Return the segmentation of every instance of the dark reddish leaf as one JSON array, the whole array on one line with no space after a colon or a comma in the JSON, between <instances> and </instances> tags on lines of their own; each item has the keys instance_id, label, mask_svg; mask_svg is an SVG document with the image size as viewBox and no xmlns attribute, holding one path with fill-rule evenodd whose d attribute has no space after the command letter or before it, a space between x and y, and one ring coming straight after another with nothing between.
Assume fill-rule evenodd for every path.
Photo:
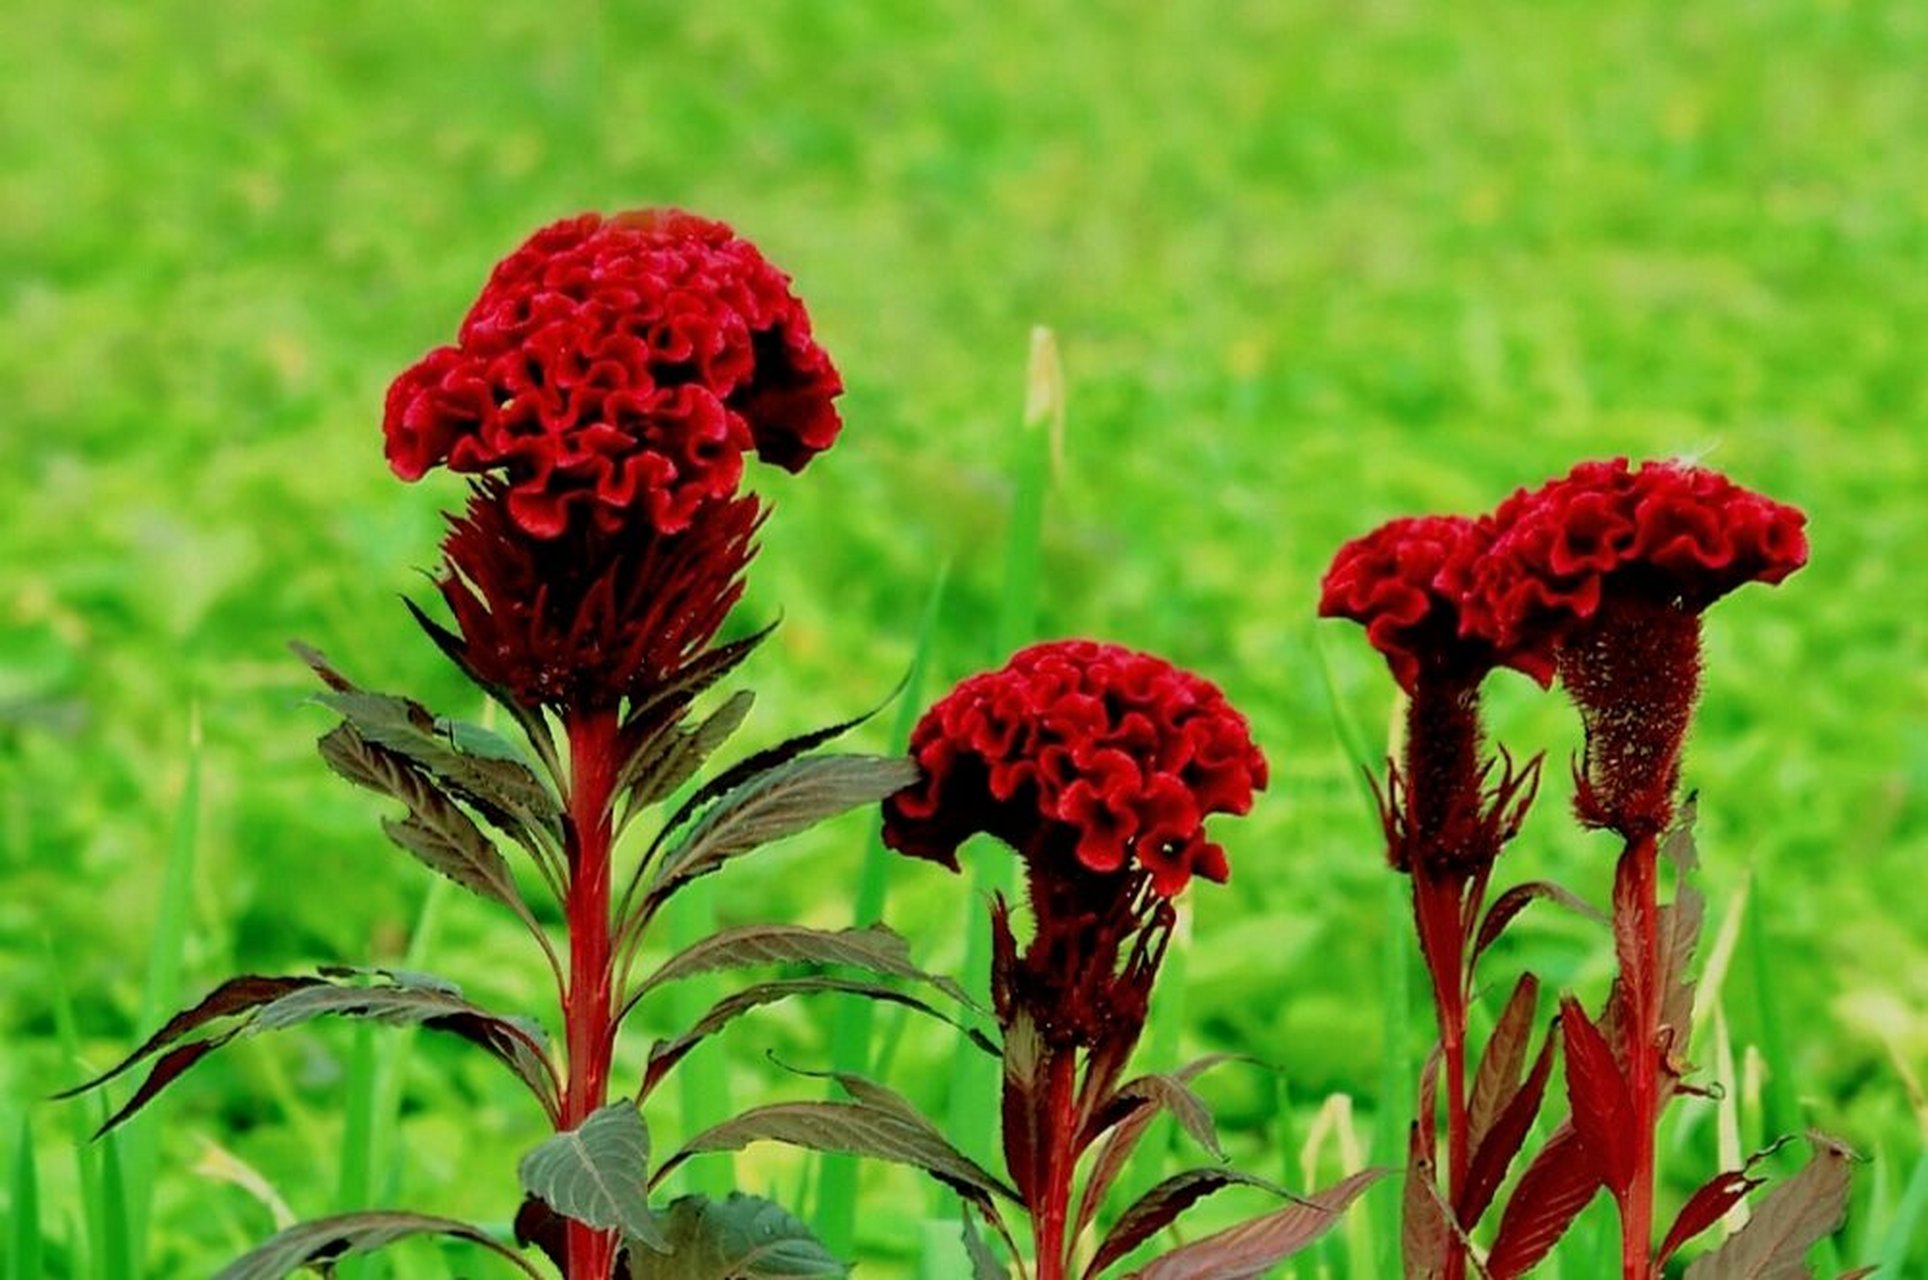
<instances>
[{"instance_id":1,"label":"dark reddish leaf","mask_svg":"<svg viewBox=\"0 0 1928 1280\"><path fill-rule=\"evenodd\" d=\"M631 812L642 809L678 791L743 723L755 699L749 690L740 690L694 727L671 725L634 751L616 782L616 790L626 792L626 805Z\"/></svg>"},{"instance_id":2,"label":"dark reddish leaf","mask_svg":"<svg viewBox=\"0 0 1928 1280\"><path fill-rule=\"evenodd\" d=\"M710 1008L687 1032L671 1040L659 1040L650 1049L639 1097L647 1097L667 1073L698 1044L740 1016L756 1008L801 994L830 993L853 995L903 1006L931 1015L963 1030L975 1045L996 1057L998 1047L980 1032L971 1029L925 1001L898 990L862 980L825 975L812 977L785 979L756 984L731 994Z\"/></svg>"},{"instance_id":3,"label":"dark reddish leaf","mask_svg":"<svg viewBox=\"0 0 1928 1280\"><path fill-rule=\"evenodd\" d=\"M643 912L651 912L683 885L718 869L728 860L854 808L875 803L915 781L918 768L909 758L838 754L793 759L759 771L728 792L693 823L681 842L662 856L643 900Z\"/></svg>"},{"instance_id":4,"label":"dark reddish leaf","mask_svg":"<svg viewBox=\"0 0 1928 1280\"><path fill-rule=\"evenodd\" d=\"M1459 1220L1470 1228L1485 1214L1526 1138L1540 1110L1551 1071L1554 1039L1549 1029L1525 1083L1511 1095L1495 1121L1474 1147L1458 1209Z\"/></svg>"},{"instance_id":5,"label":"dark reddish leaf","mask_svg":"<svg viewBox=\"0 0 1928 1280\"><path fill-rule=\"evenodd\" d=\"M94 1136L97 1140L134 1115L171 1083L201 1059L226 1044L238 1032L230 1031L223 1035L178 1046L162 1054L138 1088L125 1104L96 1129Z\"/></svg>"},{"instance_id":6,"label":"dark reddish leaf","mask_svg":"<svg viewBox=\"0 0 1928 1280\"><path fill-rule=\"evenodd\" d=\"M525 1248L536 1247L560 1270L566 1266L567 1221L536 1196L526 1196L513 1221L513 1233L517 1244Z\"/></svg>"},{"instance_id":7,"label":"dark reddish leaf","mask_svg":"<svg viewBox=\"0 0 1928 1280\"><path fill-rule=\"evenodd\" d=\"M1688 1069L1685 1057L1690 1032L1695 989L1694 954L1699 941L1704 913L1704 901L1700 894L1683 883L1676 891L1673 903L1660 909L1660 972L1657 979L1661 1002L1660 1023L1666 1053L1662 1064L1670 1076L1678 1077Z\"/></svg>"},{"instance_id":8,"label":"dark reddish leaf","mask_svg":"<svg viewBox=\"0 0 1928 1280\"><path fill-rule=\"evenodd\" d=\"M868 720L877 713L873 710L855 718L793 737L749 756L726 769L704 784L682 804L663 826L652 843L647 857L654 854L667 838L704 808L745 784L831 741Z\"/></svg>"},{"instance_id":9,"label":"dark reddish leaf","mask_svg":"<svg viewBox=\"0 0 1928 1280\"><path fill-rule=\"evenodd\" d=\"M1277 1263L1307 1247L1335 1226L1352 1201L1388 1172L1383 1168L1368 1169L1304 1200L1198 1240L1160 1256L1136 1274L1136 1280L1255 1280Z\"/></svg>"},{"instance_id":10,"label":"dark reddish leaf","mask_svg":"<svg viewBox=\"0 0 1928 1280\"><path fill-rule=\"evenodd\" d=\"M632 708L624 723L624 737L633 737L640 726L676 719L691 701L712 687L737 667L775 631L778 622L772 622L742 639L712 648L682 666L677 674Z\"/></svg>"},{"instance_id":11,"label":"dark reddish leaf","mask_svg":"<svg viewBox=\"0 0 1928 1280\"><path fill-rule=\"evenodd\" d=\"M1486 1045L1475 1073L1469 1106L1468 1141L1470 1149L1477 1150L1489 1130L1518 1089L1530 1044L1539 990L1537 978L1529 972L1520 977Z\"/></svg>"},{"instance_id":12,"label":"dark reddish leaf","mask_svg":"<svg viewBox=\"0 0 1928 1280\"><path fill-rule=\"evenodd\" d=\"M431 869L483 897L508 906L528 922L528 912L505 859L474 821L438 788L432 779L403 755L366 740L346 720L318 740L319 752L334 771L351 782L403 803L409 814L404 820L383 819L383 829L392 841ZM517 828L516 820L498 814L508 829Z\"/></svg>"},{"instance_id":13,"label":"dark reddish leaf","mask_svg":"<svg viewBox=\"0 0 1928 1280\"><path fill-rule=\"evenodd\" d=\"M1219 1190L1232 1185L1257 1186L1284 1197L1290 1194L1270 1181L1227 1168L1201 1168L1182 1172L1162 1180L1129 1206L1105 1236L1084 1272L1084 1280L1096 1280L1103 1270L1167 1227L1194 1204Z\"/></svg>"},{"instance_id":14,"label":"dark reddish leaf","mask_svg":"<svg viewBox=\"0 0 1928 1280\"><path fill-rule=\"evenodd\" d=\"M1593 906L1563 887L1551 882L1535 881L1512 887L1495 900L1483 918L1471 952L1474 962L1500 937L1515 918L1536 899L1552 901L1592 921L1605 924L1605 917Z\"/></svg>"},{"instance_id":15,"label":"dark reddish leaf","mask_svg":"<svg viewBox=\"0 0 1928 1280\"><path fill-rule=\"evenodd\" d=\"M1087 1126L1077 1145L1082 1149L1126 1115L1148 1106L1153 1111L1169 1111L1189 1136L1214 1157L1225 1159L1209 1108L1187 1084L1175 1075L1160 1073L1135 1078L1121 1085Z\"/></svg>"},{"instance_id":16,"label":"dark reddish leaf","mask_svg":"<svg viewBox=\"0 0 1928 1280\"><path fill-rule=\"evenodd\" d=\"M814 1101L771 1104L747 1111L698 1134L659 1167L650 1181L653 1187L691 1157L707 1152L740 1150L759 1141L777 1141L811 1150L870 1157L920 1168L981 1208L999 1195L1015 1202L1019 1197L1006 1183L959 1151L932 1124L907 1108L879 1106L869 1102Z\"/></svg>"},{"instance_id":17,"label":"dark reddish leaf","mask_svg":"<svg viewBox=\"0 0 1928 1280\"><path fill-rule=\"evenodd\" d=\"M540 708L523 706L507 688L484 679L468 660L466 642L454 632L436 622L411 600L404 596L403 603L416 622L442 652L470 681L511 714L544 756L553 759L555 752L553 736ZM334 688L352 688L344 683L336 686L321 667L317 666L317 673ZM313 651L296 644L296 651L306 658Z\"/></svg>"},{"instance_id":18,"label":"dark reddish leaf","mask_svg":"<svg viewBox=\"0 0 1928 1280\"><path fill-rule=\"evenodd\" d=\"M908 944L902 936L881 925L830 932L794 925L764 924L723 929L664 961L636 988L636 997L661 985L719 969L786 963L802 963L850 966L886 976L928 982L961 1003L970 1003L961 989L948 978L928 973L911 962Z\"/></svg>"},{"instance_id":19,"label":"dark reddish leaf","mask_svg":"<svg viewBox=\"0 0 1928 1280\"><path fill-rule=\"evenodd\" d=\"M1409 1155L1402 1200L1401 1245L1403 1273L1407 1280L1437 1280L1443 1273L1452 1241L1452 1233L1436 1183L1437 1174L1431 1125L1415 1122L1409 1133Z\"/></svg>"},{"instance_id":20,"label":"dark reddish leaf","mask_svg":"<svg viewBox=\"0 0 1928 1280\"><path fill-rule=\"evenodd\" d=\"M1144 1099L1120 1116L1105 1132L1081 1194L1075 1219L1080 1233L1089 1227L1109 1190L1123 1171L1132 1153L1159 1113L1159 1108L1148 1099ZM1212 1054L1193 1060L1169 1075L1184 1085L1213 1067L1238 1055ZM1005 1057L1010 1060L1010 1046L1007 1041Z\"/></svg>"},{"instance_id":21,"label":"dark reddish leaf","mask_svg":"<svg viewBox=\"0 0 1928 1280\"><path fill-rule=\"evenodd\" d=\"M441 1235L469 1241L504 1257L526 1275L542 1280L541 1274L516 1253L479 1228L460 1221L411 1213L379 1211L344 1214L300 1224L282 1231L219 1272L214 1280L278 1280L312 1264L325 1264L347 1256L372 1252L409 1237L421 1235Z\"/></svg>"},{"instance_id":22,"label":"dark reddish leaf","mask_svg":"<svg viewBox=\"0 0 1928 1280\"><path fill-rule=\"evenodd\" d=\"M1563 1034L1567 1089L1573 1129L1597 1167L1602 1180L1619 1198L1630 1188L1635 1171L1632 1134L1627 1125L1632 1112L1628 1085L1605 1039L1572 996L1562 999L1559 1024Z\"/></svg>"},{"instance_id":23,"label":"dark reddish leaf","mask_svg":"<svg viewBox=\"0 0 1928 1280\"><path fill-rule=\"evenodd\" d=\"M1720 1173L1696 1190L1683 1206L1667 1232L1655 1261L1656 1266L1664 1265L1680 1247L1715 1223L1755 1188L1763 1184L1765 1179L1752 1177L1741 1171L1726 1171Z\"/></svg>"},{"instance_id":24,"label":"dark reddish leaf","mask_svg":"<svg viewBox=\"0 0 1928 1280\"><path fill-rule=\"evenodd\" d=\"M1529 1165L1508 1200L1485 1267L1492 1280L1517 1280L1547 1255L1603 1185L1594 1164L1569 1125L1559 1127Z\"/></svg>"},{"instance_id":25,"label":"dark reddish leaf","mask_svg":"<svg viewBox=\"0 0 1928 1280\"><path fill-rule=\"evenodd\" d=\"M1686 1270L1686 1280L1802 1280L1810 1274L1804 1259L1814 1244L1840 1227L1847 1210L1853 1152L1834 1140L1818 1134L1809 1135L1815 1153L1806 1166L1778 1186L1755 1207L1748 1223L1714 1252L1698 1258Z\"/></svg>"},{"instance_id":26,"label":"dark reddish leaf","mask_svg":"<svg viewBox=\"0 0 1928 1280\"><path fill-rule=\"evenodd\" d=\"M271 1002L292 991L321 983L323 979L312 977L267 977L247 975L226 980L193 1007L175 1015L158 1031L125 1058L104 1073L84 1083L53 1095L55 1100L70 1098L98 1087L117 1077L145 1058L214 1021L244 1013Z\"/></svg>"}]
</instances>

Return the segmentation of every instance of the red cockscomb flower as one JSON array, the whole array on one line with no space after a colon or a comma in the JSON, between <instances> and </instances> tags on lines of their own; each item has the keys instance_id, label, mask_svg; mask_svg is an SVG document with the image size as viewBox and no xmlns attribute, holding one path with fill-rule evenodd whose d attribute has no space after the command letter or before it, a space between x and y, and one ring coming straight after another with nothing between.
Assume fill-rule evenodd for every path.
<instances>
[{"instance_id":1,"label":"red cockscomb flower","mask_svg":"<svg viewBox=\"0 0 1928 1280\"><path fill-rule=\"evenodd\" d=\"M1778 583L1807 562L1803 513L1735 484L1717 472L1676 462L1647 462L1635 470L1618 460L1586 463L1535 491L1519 491L1492 515L1493 542L1475 568L1464 604L1467 628L1496 638L1508 648L1557 646L1557 672L1585 720L1587 743L1576 804L1584 821L1616 830L1631 838L1661 831L1671 819L1681 751L1699 686L1699 616L1710 604L1747 582Z\"/></svg>"},{"instance_id":2,"label":"red cockscomb flower","mask_svg":"<svg viewBox=\"0 0 1928 1280\"><path fill-rule=\"evenodd\" d=\"M515 521L498 482L482 481L443 544L448 569L437 582L461 633L460 661L478 680L505 691L518 705L578 712L613 708L626 698L636 702L672 684L683 669L706 650L739 597L764 511L752 495L703 505L679 533L663 534L646 527L606 534L594 521L572 526L554 538L532 538Z\"/></svg>"},{"instance_id":3,"label":"red cockscomb flower","mask_svg":"<svg viewBox=\"0 0 1928 1280\"><path fill-rule=\"evenodd\" d=\"M1132 867L1149 874L1155 893L1171 898L1196 874L1221 883L1230 873L1222 848L1204 837L1204 820L1212 812L1244 814L1267 779L1266 761L1251 740L1247 723L1212 683L1150 655L1085 639L1040 644L1017 653L1002 670L970 677L925 714L909 744L925 779L886 803L885 841L902 852L956 866L955 850L968 835L984 831L1004 840L1033 862L1066 856L1091 873L1110 874Z\"/></svg>"},{"instance_id":4,"label":"red cockscomb flower","mask_svg":"<svg viewBox=\"0 0 1928 1280\"><path fill-rule=\"evenodd\" d=\"M413 481L435 466L504 477L508 510L520 528L540 537L557 537L581 508L612 533L638 512L661 534L682 531L703 505L736 493L746 451L794 472L835 441L841 423L833 403L842 383L783 274L725 225L670 209L615 216L584 215L545 227L496 268L451 345L435 349L398 378L389 391L384 422L387 455L396 474Z\"/></svg>"},{"instance_id":5,"label":"red cockscomb flower","mask_svg":"<svg viewBox=\"0 0 1928 1280\"><path fill-rule=\"evenodd\" d=\"M1641 595L1694 614L1748 581L1777 583L1807 562L1804 514L1735 484L1718 472L1674 462L1646 462L1634 471L1623 458L1579 464L1566 476L1533 491L1519 490L1492 514L1490 544L1471 575L1464 604L1467 629L1510 646L1528 645L1594 616L1608 591Z\"/></svg>"},{"instance_id":6,"label":"red cockscomb flower","mask_svg":"<svg viewBox=\"0 0 1928 1280\"><path fill-rule=\"evenodd\" d=\"M1411 696L1422 669L1478 676L1495 664L1494 648L1483 637L1463 633L1458 585L1467 578L1490 537L1485 528L1460 515L1398 518L1341 547L1322 581L1319 615L1351 619L1363 625L1373 646L1383 654L1402 689Z\"/></svg>"}]
</instances>

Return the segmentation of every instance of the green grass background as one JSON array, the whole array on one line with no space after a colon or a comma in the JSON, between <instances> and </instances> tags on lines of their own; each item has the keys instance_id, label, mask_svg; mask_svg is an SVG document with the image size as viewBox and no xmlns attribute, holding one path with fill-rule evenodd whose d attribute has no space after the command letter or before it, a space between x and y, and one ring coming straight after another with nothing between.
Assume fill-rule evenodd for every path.
<instances>
[{"instance_id":1,"label":"green grass background","mask_svg":"<svg viewBox=\"0 0 1928 1280\"><path fill-rule=\"evenodd\" d=\"M1691 752L1714 925L1749 879L1755 930L1719 991L1739 1061L1774 1046L1749 1130L1830 1129L1869 1155L1840 1262L1875 1258L1921 1157L1928 1042L1928 673L1921 549L1928 541L1928 95L1928 6L1829 0L1099 3L396 4L388 2L13 4L0 15L0 315L0 1145L31 1110L48 1275L67 1275L82 1216L68 1114L39 1100L81 1072L56 1033L63 988L88 1067L134 1043L171 846L195 852L178 994L185 1002L228 973L403 956L428 883L376 830L380 805L327 777L311 742L327 725L284 641L305 638L363 681L479 712L404 616L457 485L395 483L380 459L379 408L388 379L452 330L490 265L538 223L581 210L673 203L732 220L793 275L848 383L845 438L803 476L766 483L777 504L742 617L784 623L746 672L762 695L743 740L762 742L872 706L901 676L938 567L954 565L932 651L934 688L991 661L1030 326L1057 330L1068 379L1067 459L1046 519L1039 628L1149 647L1215 677L1253 720L1275 780L1250 819L1223 825L1235 879L1195 892L1179 1047L1252 1052L1281 1075L1229 1069L1211 1091L1239 1160L1299 1182L1300 1148L1328 1094L1348 1094L1362 1138L1411 1104L1382 1085L1388 1053L1421 1054L1424 1017L1386 1017L1389 878L1333 725L1314 650L1316 579L1337 543L1396 513L1480 509L1587 456L1690 454L1810 511L1814 563L1778 590L1748 589L1711 614L1705 700ZM255 1197L193 1171L213 1143L250 1163L301 1216L332 1210L352 1033L320 1027L228 1050L143 1119L159 1149L147 1273L200 1276L271 1228ZM512 1163L541 1125L489 1064L423 1036L400 1069L401 1119L381 1198L501 1224L515 1208ZM1612 849L1564 821L1575 726L1560 702L1512 679L1493 691L1494 730L1519 751L1549 751L1548 788L1506 871L1557 875L1602 901ZM715 891L720 918L846 924L869 819L850 818L733 871ZM511 925L459 893L443 906L425 964L500 1007L544 1008L542 964ZM771 1010L691 1061L746 1100L815 1091L768 1063L825 1064L830 1008ZM966 883L923 865L895 868L888 915L938 967L961 960ZM1496 987L1521 963L1597 999L1611 961L1598 933L1548 913L1495 955ZM906 1274L926 1193L910 1178L868 1167L860 1242L872 1275ZM1343 712L1378 736L1392 686L1353 628L1322 630ZM891 1078L941 1116L949 1040L912 1029ZM1714 1167L1708 1107L1678 1129L1670 1195ZM795 1202L804 1163L763 1149L739 1159L744 1185ZM1330 1275L1370 1275L1371 1241L1321 1255ZM1372 1234L1391 1241L1394 1195L1368 1201ZM1591 1277L1584 1223L1563 1275ZM449 1274L430 1249L405 1274ZM200 784L184 803L198 718ZM1896 1276L1928 1274L1919 1241ZM646 1011L627 1052L666 1023Z\"/></svg>"}]
</instances>

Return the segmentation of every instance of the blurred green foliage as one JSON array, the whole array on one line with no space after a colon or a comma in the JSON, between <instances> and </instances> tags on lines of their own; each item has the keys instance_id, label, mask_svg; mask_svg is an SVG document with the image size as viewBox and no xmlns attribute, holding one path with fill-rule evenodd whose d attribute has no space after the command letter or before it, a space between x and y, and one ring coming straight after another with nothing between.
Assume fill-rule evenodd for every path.
<instances>
[{"instance_id":1,"label":"blurred green foliage","mask_svg":"<svg viewBox=\"0 0 1928 1280\"><path fill-rule=\"evenodd\" d=\"M1710 0L1703 4L1253 0L1243 3L840 3L403 5L356 0L81 5L27 0L0 11L7 170L0 197L0 1038L0 1135L80 1069L61 1052L50 963L63 968L90 1067L131 1044L198 710L204 736L187 995L228 974L402 955L426 882L379 837L376 802L331 781L311 750L325 724L284 641L312 641L358 679L470 715L479 709L403 615L458 485L400 486L381 463L378 416L388 378L452 330L490 265L535 225L575 211L673 203L731 220L793 274L848 382L846 438L804 476L767 482L777 507L741 618L784 623L747 672L762 694L745 740L765 741L869 707L899 679L938 566L955 565L932 658L935 687L990 661L1029 327L1055 328L1067 367L1069 450L1045 534L1040 629L1128 641L1211 674L1251 716L1276 778L1251 818L1223 825L1235 879L1195 893L1184 1048L1242 1049L1280 1067L1280 1081L1228 1071L1214 1089L1239 1159L1291 1173L1324 1097L1343 1090L1367 1133L1382 1095L1385 868L1332 724L1310 637L1317 577L1337 542L1399 512L1480 509L1587 456L1692 454L1812 513L1813 566L1778 590L1745 590L1711 615L1705 701L1690 758L1714 912L1751 878L1762 963L1735 963L1720 993L1740 1061L1774 1035L1767 1096L1873 1155L1846 1252L1881 1241L1920 1156L1928 1046L1928 649L1920 550L1928 541L1928 97L1928 6L1839 0ZM299 1215L332 1209L350 1033L326 1028L230 1051L154 1110L162 1161L147 1251L151 1275L199 1275L271 1226L248 1191L189 1172L214 1144L251 1164ZM424 1036L408 1059L390 1195L409 1207L505 1222L515 1205L511 1163L540 1127L483 1062ZM1572 716L1517 680L1492 698L1497 736L1549 756L1549 788L1507 868L1604 895L1612 850L1564 821ZM719 918L845 923L867 833L854 818L743 866L718 885ZM483 904L452 899L428 964L499 1007L544 1008L543 966ZM767 1011L711 1058L741 1099L813 1090L768 1062L826 1063L829 1008ZM898 871L888 914L935 966L961 961L966 884L922 864ZM1597 999L1611 960L1595 931L1548 913L1495 954L1496 987L1522 962ZM38 1116L48 1274L66 1274L79 1218L67 1118ZM1356 634L1326 635L1346 713L1382 725L1392 687ZM949 1041L914 1027L892 1055L892 1077L940 1115ZM749 1188L795 1201L802 1163L757 1149L738 1163ZM915 1248L915 1223L875 1216L861 1243L885 1276ZM1713 1167L1712 1125L1687 1125L1670 1194ZM869 1195L923 1204L906 1177L867 1168Z\"/></svg>"}]
</instances>

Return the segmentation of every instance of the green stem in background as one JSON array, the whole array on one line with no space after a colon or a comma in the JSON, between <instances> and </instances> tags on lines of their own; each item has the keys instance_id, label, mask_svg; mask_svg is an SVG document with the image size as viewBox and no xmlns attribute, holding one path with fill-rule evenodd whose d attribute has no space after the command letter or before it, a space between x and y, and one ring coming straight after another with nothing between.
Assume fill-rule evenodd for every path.
<instances>
[{"instance_id":1,"label":"green stem in background","mask_svg":"<svg viewBox=\"0 0 1928 1280\"><path fill-rule=\"evenodd\" d=\"M849 1257L854 1249L858 1177L857 1159L846 1155L822 1156L815 1229L826 1248L837 1257ZM921 712L931 650L949 576L948 564L936 574L923 610L911 663L904 682L890 741L892 751L904 751ZM871 1049L875 1020L875 1004L862 998L838 1001L832 1033L832 1059L836 1073L864 1075L875 1069L880 1056ZM899 860L882 843L881 829L872 830L859 878L853 924L860 928L881 920L887 903L890 872Z\"/></svg>"},{"instance_id":2,"label":"green stem in background","mask_svg":"<svg viewBox=\"0 0 1928 1280\"><path fill-rule=\"evenodd\" d=\"M8 1280L40 1280L43 1274L37 1173L30 1120L23 1115L19 1129L19 1137L11 1182L10 1210L11 1220L7 1272Z\"/></svg>"},{"instance_id":3,"label":"green stem in background","mask_svg":"<svg viewBox=\"0 0 1928 1280\"><path fill-rule=\"evenodd\" d=\"M613 973L610 911L613 791L618 767L618 716L614 709L575 712L566 717L570 756L567 845L570 877L566 906L569 934L570 976L564 1011L567 1069L561 1129L572 1130L605 1103L610 1065ZM614 1263L615 1236L570 1220L566 1234L567 1280L606 1280Z\"/></svg>"},{"instance_id":4,"label":"green stem in background","mask_svg":"<svg viewBox=\"0 0 1928 1280\"><path fill-rule=\"evenodd\" d=\"M354 1026L346 1078L346 1103L336 1209L346 1212L371 1208L394 1198L399 1180L399 1163L392 1159L393 1134L398 1121L402 1072L417 1029L412 1026L380 1028L359 1019ZM401 965L409 971L423 971L451 881L438 877L430 882ZM336 1265L341 1280L358 1280L378 1274L383 1260L369 1255L343 1259Z\"/></svg>"},{"instance_id":5,"label":"green stem in background","mask_svg":"<svg viewBox=\"0 0 1928 1280\"><path fill-rule=\"evenodd\" d=\"M1062 450L1065 411L1062 367L1053 333L1041 325L1032 331L1025 412L1017 450L1012 518L1007 544L1003 586L993 637L999 663L1034 635L1037 623L1044 512L1054 461ZM983 1118L997 1113L997 1070L968 1044L960 1044L953 1062L948 1129L953 1142L976 1159L989 1160L996 1148L995 1135ZM974 858L972 891L965 902L967 945L964 970L965 989L978 994L988 990L991 955L990 925L984 904L997 896L1011 897L1016 885L1016 861L1005 855ZM940 1211L947 1217L955 1214L947 1204Z\"/></svg>"},{"instance_id":6,"label":"green stem in background","mask_svg":"<svg viewBox=\"0 0 1928 1280\"><path fill-rule=\"evenodd\" d=\"M728 1072L729 1060L724 1046L714 1040L695 1049L675 1075L684 1136L693 1136L732 1114ZM711 935L717 930L716 880L707 879L690 882L664 907L671 950L679 951ZM681 1172L686 1190L721 1200L735 1187L735 1161L728 1153L689 1163ZM725 991L719 976L701 974L674 985L672 999L678 1026L694 1024Z\"/></svg>"}]
</instances>

